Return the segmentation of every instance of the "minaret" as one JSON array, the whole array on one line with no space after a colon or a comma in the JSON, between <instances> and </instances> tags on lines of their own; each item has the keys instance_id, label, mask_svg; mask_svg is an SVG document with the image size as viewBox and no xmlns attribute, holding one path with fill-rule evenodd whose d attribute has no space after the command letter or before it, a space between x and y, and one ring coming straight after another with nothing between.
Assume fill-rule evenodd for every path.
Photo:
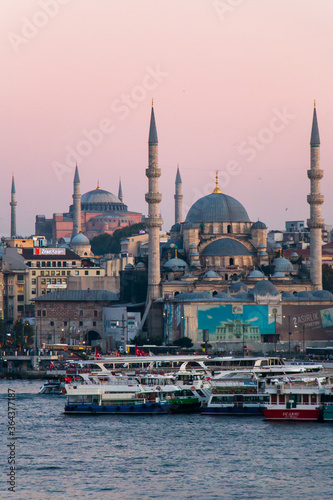
<instances>
[{"instance_id":1,"label":"minaret","mask_svg":"<svg viewBox=\"0 0 333 500\"><path fill-rule=\"evenodd\" d=\"M175 193L174 197L175 201L175 224L180 224L182 221L182 211L183 213L182 204L183 199L182 190L182 181L179 169L179 166L177 166L177 171L175 183Z\"/></svg>"},{"instance_id":2,"label":"minaret","mask_svg":"<svg viewBox=\"0 0 333 500\"><path fill-rule=\"evenodd\" d=\"M150 125L148 145L149 159L149 164L145 174L148 178L148 192L145 196L145 199L148 204L148 218L146 223L149 233L148 270L148 283L147 302L160 297L160 253L159 234L162 224L162 220L159 213L159 207L162 197L158 190L158 179L162 173L158 165L158 140L153 105L152 105Z\"/></svg>"},{"instance_id":3,"label":"minaret","mask_svg":"<svg viewBox=\"0 0 333 500\"><path fill-rule=\"evenodd\" d=\"M310 277L314 290L322 290L322 229L324 226L324 221L321 215L321 206L324 200L324 196L320 192L320 180L323 176L323 170L320 169L320 142L316 110L316 106L314 105L313 119L310 143L311 161L310 170L306 171L310 180L310 195L308 195L307 200L310 206L310 218L307 222L310 232Z\"/></svg>"},{"instance_id":4,"label":"minaret","mask_svg":"<svg viewBox=\"0 0 333 500\"><path fill-rule=\"evenodd\" d=\"M14 177L12 174L11 200L10 204L11 208L11 227L10 234L11 238L15 238L17 236L16 233L16 208L17 204L16 197L16 193Z\"/></svg>"},{"instance_id":5,"label":"minaret","mask_svg":"<svg viewBox=\"0 0 333 500\"><path fill-rule=\"evenodd\" d=\"M118 194L118 198L122 203L123 201L123 194L122 189L121 178L119 178L119 185Z\"/></svg>"},{"instance_id":6,"label":"minaret","mask_svg":"<svg viewBox=\"0 0 333 500\"><path fill-rule=\"evenodd\" d=\"M73 196L73 227L72 238L81 232L81 204L80 183L80 179L78 170L78 166L76 164L75 174L73 183L74 187Z\"/></svg>"}]
</instances>

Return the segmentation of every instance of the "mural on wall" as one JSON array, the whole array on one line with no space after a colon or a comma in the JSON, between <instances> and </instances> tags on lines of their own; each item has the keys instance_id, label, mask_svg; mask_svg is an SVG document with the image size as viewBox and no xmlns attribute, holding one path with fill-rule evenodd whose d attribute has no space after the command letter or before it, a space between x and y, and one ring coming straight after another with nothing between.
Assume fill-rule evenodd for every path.
<instances>
[{"instance_id":1,"label":"mural on wall","mask_svg":"<svg viewBox=\"0 0 333 500\"><path fill-rule=\"evenodd\" d=\"M213 305L198 305L198 327L199 339L202 339L202 334L203 330L209 330L209 340L213 342L262 341L262 335L268 335L275 334L277 327L282 321L281 306L275 306L252 304L221 304Z\"/></svg>"},{"instance_id":2,"label":"mural on wall","mask_svg":"<svg viewBox=\"0 0 333 500\"><path fill-rule=\"evenodd\" d=\"M304 304L293 305L289 304L283 306L283 326L280 337L283 341L288 339L288 331L291 340L333 340L333 308L330 304L326 305L322 304L314 305Z\"/></svg>"}]
</instances>

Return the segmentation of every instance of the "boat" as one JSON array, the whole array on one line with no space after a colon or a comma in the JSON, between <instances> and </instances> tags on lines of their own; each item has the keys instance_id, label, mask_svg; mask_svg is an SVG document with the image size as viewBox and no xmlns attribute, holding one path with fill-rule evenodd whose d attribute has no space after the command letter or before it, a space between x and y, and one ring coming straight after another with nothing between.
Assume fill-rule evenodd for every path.
<instances>
[{"instance_id":1,"label":"boat","mask_svg":"<svg viewBox=\"0 0 333 500\"><path fill-rule=\"evenodd\" d=\"M264 417L268 420L296 420L317 421L322 419L323 408L322 397L325 391L324 385L326 378L310 377L289 378L285 377L283 380L271 381L271 384L266 384L266 392L269 396L269 402L264 410Z\"/></svg>"},{"instance_id":2,"label":"boat","mask_svg":"<svg viewBox=\"0 0 333 500\"><path fill-rule=\"evenodd\" d=\"M51 395L61 395L63 392L64 385L62 382L56 381L49 381L44 383L42 387L39 389L38 394Z\"/></svg>"},{"instance_id":3,"label":"boat","mask_svg":"<svg viewBox=\"0 0 333 500\"><path fill-rule=\"evenodd\" d=\"M122 392L118 391L112 392L104 386L80 386L82 387L69 386L67 389L67 400L64 412L66 414L146 414L154 415L159 414L186 413L191 413L200 409L200 403L190 390L182 389L178 389L171 392L165 392L161 390L157 390L153 388L149 390L130 391Z\"/></svg>"},{"instance_id":4,"label":"boat","mask_svg":"<svg viewBox=\"0 0 333 500\"><path fill-rule=\"evenodd\" d=\"M203 403L201 410L201 415L236 415L240 416L263 415L263 411L270 398L265 393L265 381L261 380L252 372L245 372L241 371L239 372L226 373L224 377L213 378L210 380L211 386L211 395L207 403Z\"/></svg>"},{"instance_id":5,"label":"boat","mask_svg":"<svg viewBox=\"0 0 333 500\"><path fill-rule=\"evenodd\" d=\"M322 397L323 411L323 420L326 421L333 421L333 377L327 377L326 383L324 385L324 393Z\"/></svg>"}]
</instances>

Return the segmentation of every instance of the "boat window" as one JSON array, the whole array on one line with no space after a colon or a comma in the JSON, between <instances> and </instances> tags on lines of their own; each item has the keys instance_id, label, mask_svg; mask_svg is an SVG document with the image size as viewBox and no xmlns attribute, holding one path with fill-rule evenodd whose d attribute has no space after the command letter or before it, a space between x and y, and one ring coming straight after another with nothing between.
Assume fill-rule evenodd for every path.
<instances>
[{"instance_id":1,"label":"boat window","mask_svg":"<svg viewBox=\"0 0 333 500\"><path fill-rule=\"evenodd\" d=\"M304 405L308 405L309 403L309 395L307 394L303 394L303 403Z\"/></svg>"},{"instance_id":2,"label":"boat window","mask_svg":"<svg viewBox=\"0 0 333 500\"><path fill-rule=\"evenodd\" d=\"M68 398L68 402L71 403L83 402L82 401L82 395L70 395Z\"/></svg>"},{"instance_id":3,"label":"boat window","mask_svg":"<svg viewBox=\"0 0 333 500\"><path fill-rule=\"evenodd\" d=\"M316 394L311 394L311 404L315 404L317 402L317 398Z\"/></svg>"},{"instance_id":4,"label":"boat window","mask_svg":"<svg viewBox=\"0 0 333 500\"><path fill-rule=\"evenodd\" d=\"M277 402L277 396L276 394L272 394L271 397L271 402L272 404L276 404Z\"/></svg>"},{"instance_id":5,"label":"boat window","mask_svg":"<svg viewBox=\"0 0 333 500\"><path fill-rule=\"evenodd\" d=\"M285 396L284 394L280 394L279 397L279 404L284 404L285 402Z\"/></svg>"}]
</instances>

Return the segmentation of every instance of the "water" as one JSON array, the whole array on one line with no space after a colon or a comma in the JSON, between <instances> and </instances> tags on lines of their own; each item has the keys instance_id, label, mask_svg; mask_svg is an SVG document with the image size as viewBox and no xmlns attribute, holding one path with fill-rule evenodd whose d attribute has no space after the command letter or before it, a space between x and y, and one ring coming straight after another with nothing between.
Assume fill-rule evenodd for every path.
<instances>
[{"instance_id":1,"label":"water","mask_svg":"<svg viewBox=\"0 0 333 500\"><path fill-rule=\"evenodd\" d=\"M261 418L216 417L196 415L124 416L113 415L85 416L68 416L63 414L65 398L60 396L37 396L41 381L1 380L0 385L1 429L2 442L1 455L1 498L38 499L94 499L129 500L252 499L325 500L333 497L333 423L266 422ZM16 447L17 469L15 494L7 490L6 475L9 471L8 458L7 402L6 398L8 386L16 390Z\"/></svg>"}]
</instances>

